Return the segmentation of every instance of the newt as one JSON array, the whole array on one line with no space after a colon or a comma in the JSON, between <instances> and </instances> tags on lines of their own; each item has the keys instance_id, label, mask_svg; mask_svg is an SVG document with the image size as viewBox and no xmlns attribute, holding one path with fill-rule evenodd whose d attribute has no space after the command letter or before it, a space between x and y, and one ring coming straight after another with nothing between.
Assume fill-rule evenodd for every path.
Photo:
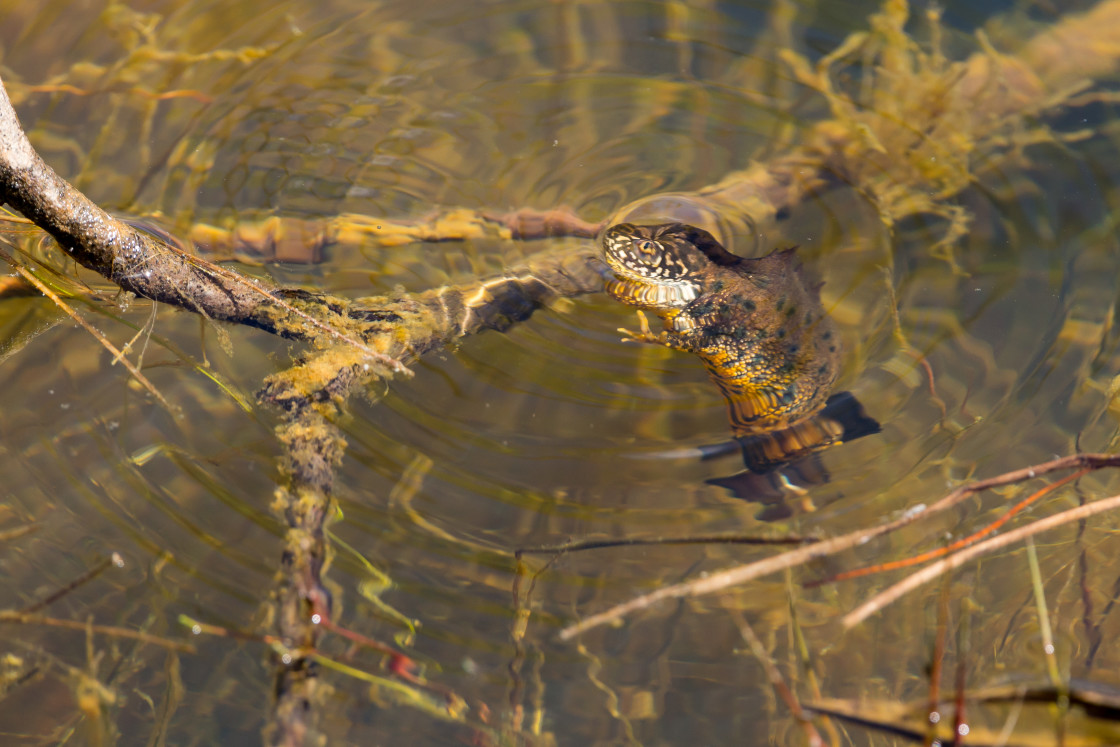
<instances>
[{"instance_id":1,"label":"newt","mask_svg":"<svg viewBox=\"0 0 1120 747\"><path fill-rule=\"evenodd\" d=\"M684 223L637 225L622 222L607 229L601 238L606 262L614 274L606 280L606 292L616 300L638 308L641 327L637 334L622 328L627 340L657 344L698 356L727 401L731 428L749 470L761 475L834 445L881 430L850 392L831 393L840 371L841 339L820 301L820 284L809 283L793 249L778 250L760 258L744 258L728 252L710 232ZM658 316L664 325L658 333L651 332L644 311Z\"/></svg>"}]
</instances>

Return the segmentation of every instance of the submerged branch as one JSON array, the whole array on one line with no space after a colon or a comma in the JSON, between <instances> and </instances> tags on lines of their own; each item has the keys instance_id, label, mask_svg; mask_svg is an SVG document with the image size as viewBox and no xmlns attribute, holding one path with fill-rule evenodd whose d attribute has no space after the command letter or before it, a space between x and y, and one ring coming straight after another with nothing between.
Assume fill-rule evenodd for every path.
<instances>
[{"instance_id":1,"label":"submerged branch","mask_svg":"<svg viewBox=\"0 0 1120 747\"><path fill-rule=\"evenodd\" d=\"M186 241L213 260L238 259L253 262L317 263L323 261L329 248L336 245L389 248L415 243L478 240L535 240L560 237L594 238L603 224L585 221L569 209L540 210L524 209L506 213L453 208L409 220L389 220L351 213L315 220L284 216L273 216L260 220L238 222L230 227L198 223L185 231Z\"/></svg>"},{"instance_id":2,"label":"submerged branch","mask_svg":"<svg viewBox=\"0 0 1120 747\"><path fill-rule=\"evenodd\" d=\"M300 291L286 291L281 294L306 309L348 320L367 346L390 358L407 362L457 339L487 330L504 331L555 300L593 292L601 287L601 262L581 246L568 253L544 257L499 277L477 284L443 288L412 295L369 297L352 301ZM288 410L319 402L340 403L357 387L368 383L380 374L359 351L339 345L316 352L289 369L269 378L260 398ZM316 308L327 307L323 313Z\"/></svg>"},{"instance_id":3,"label":"submerged branch","mask_svg":"<svg viewBox=\"0 0 1120 747\"><path fill-rule=\"evenodd\" d=\"M100 274L121 288L146 298L205 314L209 318L249 324L278 331L274 314L262 315L262 307L269 303L267 284L236 283L189 256L170 247L110 216L62 178L41 159L24 134L6 91L0 80L0 197L50 234L80 264Z\"/></svg>"},{"instance_id":4,"label":"submerged branch","mask_svg":"<svg viewBox=\"0 0 1120 747\"><path fill-rule=\"evenodd\" d=\"M984 554L990 553L1048 530L1087 518L1096 514L1120 508L1120 494L1072 508L1036 521L979 543L925 567L873 597L842 618L842 627L851 628L907 593L951 570L956 568Z\"/></svg>"},{"instance_id":5,"label":"submerged branch","mask_svg":"<svg viewBox=\"0 0 1120 747\"><path fill-rule=\"evenodd\" d=\"M560 544L519 548L516 552L520 555L561 555L577 552L618 547L690 545L694 544L713 545L723 544L770 545L811 544L820 538L795 535L740 535L716 534L714 535L696 535L676 537L634 537L611 539L593 539L575 540Z\"/></svg>"},{"instance_id":6,"label":"submerged branch","mask_svg":"<svg viewBox=\"0 0 1120 747\"><path fill-rule=\"evenodd\" d=\"M951 199L974 183L980 174L1020 161L1023 146L1062 138L1031 119L1063 105L1097 79L1115 73L1120 65L1120 0L1104 0L1085 14L1072 14L1030 40L1014 55L999 54L980 36L981 50L960 63L946 59L938 47L928 51L906 34L909 11L907 2L891 0L871 20L871 33L857 33L815 65L790 49L781 54L799 82L824 97L833 115L810 126L796 144L694 193L739 232L764 232L775 219L833 182L850 185L872 202L888 230L910 216L931 215L948 221L943 237L931 250L952 261L953 244L967 232L971 216ZM941 22L935 10L927 18L935 28Z\"/></svg>"},{"instance_id":7,"label":"submerged branch","mask_svg":"<svg viewBox=\"0 0 1120 747\"><path fill-rule=\"evenodd\" d=\"M559 635L561 640L569 640L593 628L621 619L629 614L646 609L660 602L673 599L702 596L723 591L764 576L842 552L951 508L973 495L998 487L1022 482L1056 471L1079 468L1092 470L1120 466L1120 455L1104 454L1078 454L963 485L928 507L916 506L896 519L876 526L858 530L755 562L745 564L659 589L591 616L562 630ZM965 552L971 552L982 545L978 545Z\"/></svg>"}]
</instances>

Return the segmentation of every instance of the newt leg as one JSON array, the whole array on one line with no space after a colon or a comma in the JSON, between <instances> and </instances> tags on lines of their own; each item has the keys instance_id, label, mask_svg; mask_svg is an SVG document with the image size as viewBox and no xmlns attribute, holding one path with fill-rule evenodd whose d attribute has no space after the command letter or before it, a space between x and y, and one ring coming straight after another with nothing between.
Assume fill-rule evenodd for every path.
<instances>
[{"instance_id":1,"label":"newt leg","mask_svg":"<svg viewBox=\"0 0 1120 747\"><path fill-rule=\"evenodd\" d=\"M639 332L635 333L625 328L618 328L617 331L623 334L622 342L636 342L641 343L664 344L663 334L659 335L653 334L649 326L647 318L643 311L638 310L637 313L639 321Z\"/></svg>"}]
</instances>

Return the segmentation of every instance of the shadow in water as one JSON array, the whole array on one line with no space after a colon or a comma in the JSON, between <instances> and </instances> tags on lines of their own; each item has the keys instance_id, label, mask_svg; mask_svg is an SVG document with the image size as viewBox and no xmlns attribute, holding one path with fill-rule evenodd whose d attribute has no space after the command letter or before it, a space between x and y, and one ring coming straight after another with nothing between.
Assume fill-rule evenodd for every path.
<instances>
[{"instance_id":1,"label":"shadow in water","mask_svg":"<svg viewBox=\"0 0 1120 747\"><path fill-rule=\"evenodd\" d=\"M787 501L789 494L803 492L808 487L828 483L830 476L818 454L822 446L850 441L882 431L879 422L867 415L862 405L850 392L844 391L831 396L818 414L787 429L745 436L720 444L701 448L702 459L711 459L731 452L738 448L741 452L746 469L733 475L708 479L706 483L727 489L735 497L760 503L763 507L756 518L771 521L789 517L794 512Z\"/></svg>"}]
</instances>

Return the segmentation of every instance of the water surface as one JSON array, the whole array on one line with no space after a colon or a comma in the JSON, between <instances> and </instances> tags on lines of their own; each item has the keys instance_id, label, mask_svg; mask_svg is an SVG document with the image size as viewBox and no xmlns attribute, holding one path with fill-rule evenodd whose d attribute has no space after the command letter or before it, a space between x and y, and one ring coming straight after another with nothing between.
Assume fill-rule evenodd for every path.
<instances>
[{"instance_id":1,"label":"water surface","mask_svg":"<svg viewBox=\"0 0 1120 747\"><path fill-rule=\"evenodd\" d=\"M990 522L1012 494L993 495L840 558L713 597L655 608L570 644L555 641L561 626L652 588L772 553L769 549L716 545L613 548L565 555L537 577L529 600L514 601L517 549L584 539L726 533L840 533L937 499L955 484L1061 455L1110 449L1118 433L1112 383L1120 368L1116 347L1115 149L1110 106L1095 104L1046 120L1059 132L1092 131L1076 143L1045 142L957 198L976 218L957 250L958 271L928 250L945 228L935 218L886 229L862 196L839 187L801 206L766 235L743 242L757 252L796 244L846 342L842 387L856 394L884 431L822 455L832 481L791 502L792 516L774 523L705 480L740 470L735 456L704 463L673 452L727 438L726 407L698 361L666 349L621 344L617 327L635 327L634 313L600 294L559 304L504 334L489 332L417 362L415 377L381 384L340 423L350 445L335 484L339 506L330 579L338 623L380 640L396 640L432 680L489 709L491 724L509 723L512 703L525 707L524 730L556 743L790 744L801 736L738 632L735 614L746 616L800 696L911 700L927 693L939 585L915 593L848 634L837 618L888 582L880 576L807 590L800 584L830 572L931 548ZM107 208L185 232L194 223L252 222L275 215L313 220L349 212L402 221L442 206L489 210L565 205L596 221L651 193L700 188L779 149L784 138L829 112L772 54L784 44L817 56L866 26L873 2L778 3L794 19L784 32L770 3L538 2L152 2L132 5L0 0L0 61L5 82L34 143L53 166ZM143 360L146 376L189 417L174 420L153 403L98 343L42 298L0 301L0 453L5 457L0 532L32 524L34 533L0 541L0 608L26 608L115 552L124 561L41 612L188 640L180 615L239 630L264 631L284 526L269 509L277 478L276 414L253 403L264 376L288 366L299 348L250 330L211 326L187 314L160 308ZM267 722L271 672L263 643L205 636L191 638L199 653L170 658L155 646L33 625L7 625L0 728L11 744L80 743L96 733L125 744L253 742ZM954 575L949 667L966 660L969 686L1047 677L1026 554L1017 547ZM579 239L332 247L323 263L242 266L247 272L349 295L418 291L492 275L533 253L571 248ZM1037 542L1061 673L1115 684L1118 653L1108 644L1118 624L1109 604L1119 573L1107 544L1115 520L1046 534ZM333 672L320 726L337 744L470 741L472 731L394 702L358 680ZM967 55L981 26L997 40L1052 22L1044 13L998 16L1006 3L946 3L947 48ZM153 312L82 275L113 304L77 305L118 345L128 341ZM1115 490L1115 479L1102 473L1050 498L1035 510L1045 514ZM81 671L112 689L98 728L78 705ZM328 636L326 653L374 671L378 660ZM894 743L850 726L844 743ZM531 612L524 642L511 640L518 608ZM801 663L795 636L803 634L809 661Z\"/></svg>"}]
</instances>

